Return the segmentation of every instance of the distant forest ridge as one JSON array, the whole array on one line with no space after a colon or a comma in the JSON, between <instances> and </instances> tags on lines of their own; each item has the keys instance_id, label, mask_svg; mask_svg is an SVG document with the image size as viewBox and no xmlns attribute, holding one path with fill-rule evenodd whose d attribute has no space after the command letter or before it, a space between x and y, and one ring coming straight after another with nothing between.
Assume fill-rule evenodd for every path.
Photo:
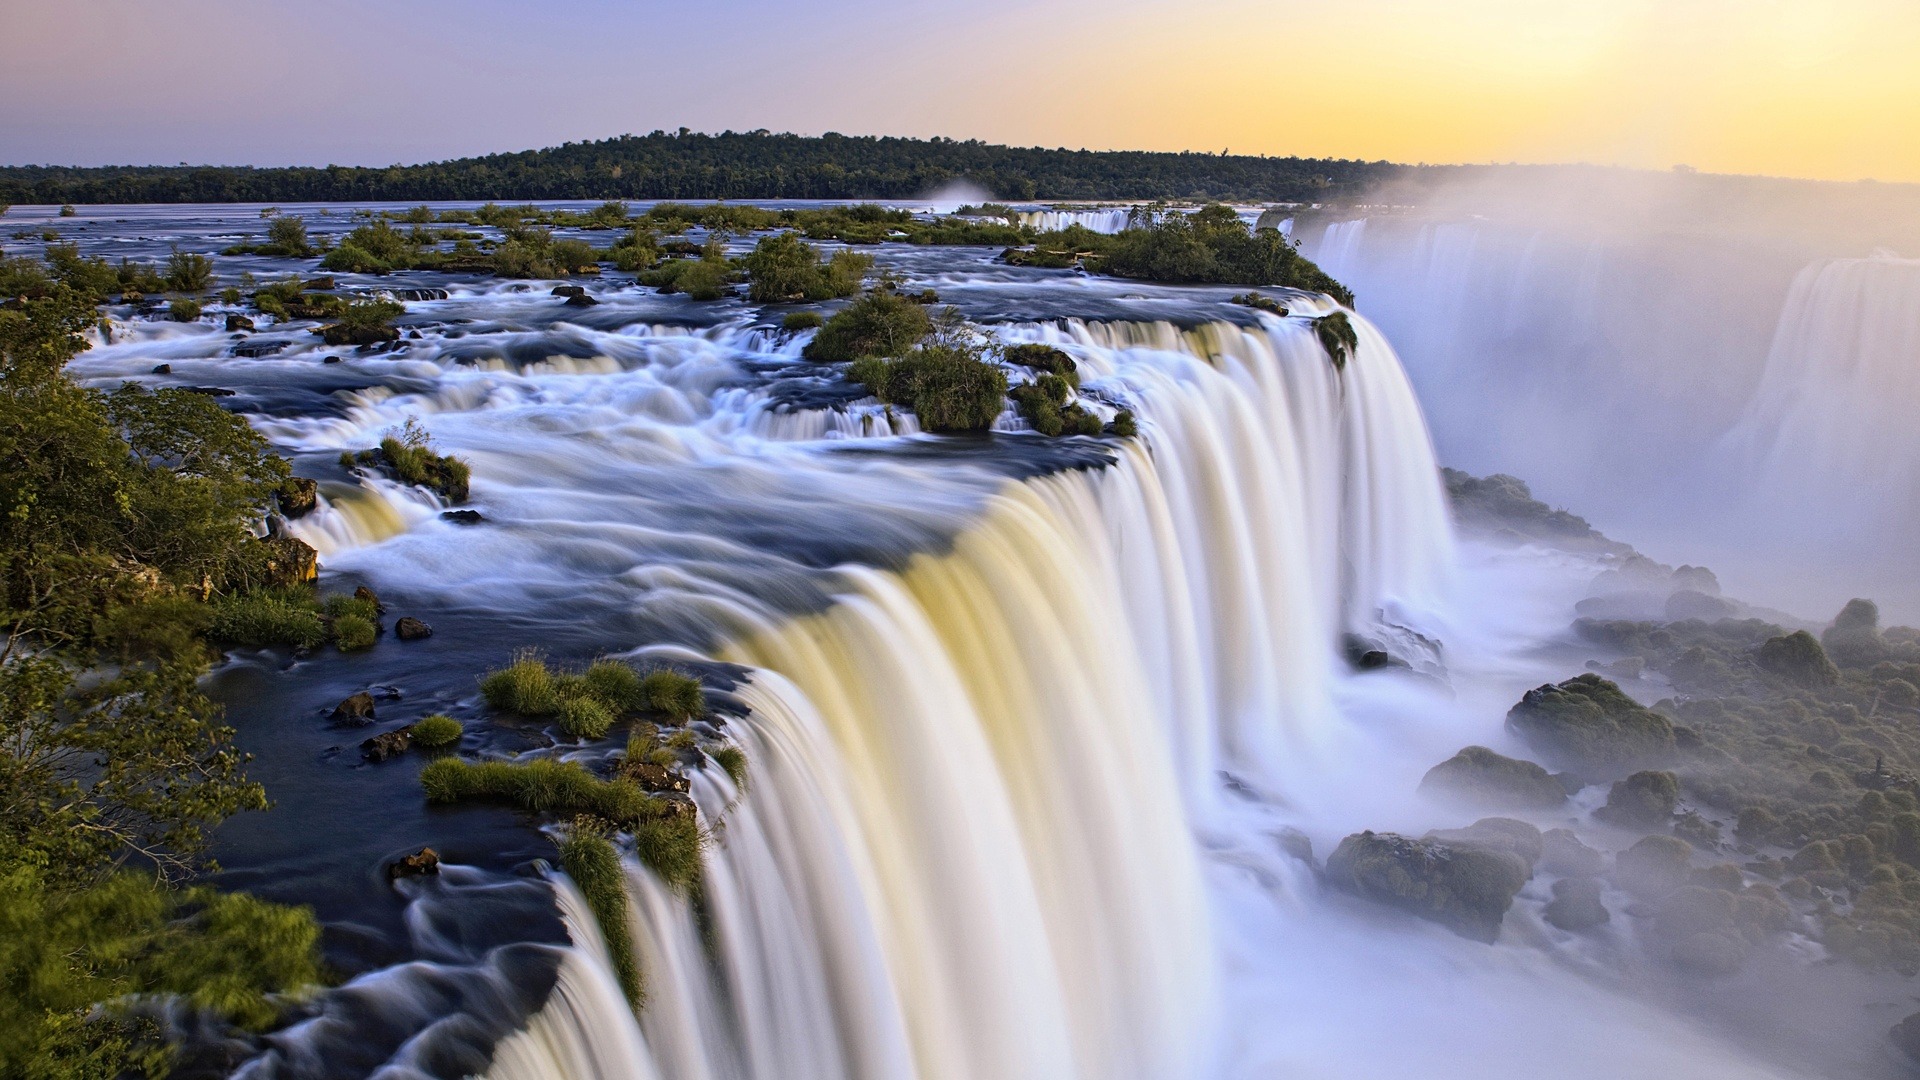
<instances>
[{"instance_id":1,"label":"distant forest ridge","mask_svg":"<svg viewBox=\"0 0 1920 1080\"><path fill-rule=\"evenodd\" d=\"M1405 177L1419 168L1382 162L1158 152L1017 148L966 140L751 133L703 134L682 130L424 164L381 167L110 166L106 167L0 166L0 204L292 202L599 199L914 199L954 181L969 181L1003 200L1192 200L1324 202L1349 201L1376 184Z\"/></svg>"}]
</instances>

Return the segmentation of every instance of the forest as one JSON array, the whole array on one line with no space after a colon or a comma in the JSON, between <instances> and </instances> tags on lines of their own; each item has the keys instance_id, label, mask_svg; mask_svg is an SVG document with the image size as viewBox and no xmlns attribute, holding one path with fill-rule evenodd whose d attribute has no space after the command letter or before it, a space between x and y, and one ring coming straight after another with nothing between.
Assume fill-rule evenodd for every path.
<instances>
[{"instance_id":1,"label":"forest","mask_svg":"<svg viewBox=\"0 0 1920 1080\"><path fill-rule=\"evenodd\" d=\"M1415 170L1384 162L1194 153L1017 148L969 140L779 134L760 132L707 134L682 130L414 165L379 167L118 166L87 168L52 166L0 166L0 204L87 204L595 199L893 199L921 197L947 183L964 180L1007 200L1154 199L1321 202L1352 196L1374 184Z\"/></svg>"}]
</instances>

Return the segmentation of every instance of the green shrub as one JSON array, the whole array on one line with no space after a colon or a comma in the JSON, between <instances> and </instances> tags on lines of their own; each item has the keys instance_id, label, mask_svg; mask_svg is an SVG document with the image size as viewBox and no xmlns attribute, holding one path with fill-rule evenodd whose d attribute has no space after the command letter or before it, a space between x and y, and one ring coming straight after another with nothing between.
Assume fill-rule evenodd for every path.
<instances>
[{"instance_id":1,"label":"green shrub","mask_svg":"<svg viewBox=\"0 0 1920 1080\"><path fill-rule=\"evenodd\" d=\"M332 620L331 631L334 642L341 651L360 651L370 648L376 643L378 630L375 622L357 615L344 615Z\"/></svg>"},{"instance_id":2,"label":"green shrub","mask_svg":"<svg viewBox=\"0 0 1920 1080\"><path fill-rule=\"evenodd\" d=\"M698 259L680 259L670 260L639 276L638 280L643 284L658 288L667 293L685 293L691 299L703 302L717 300L725 296L732 272L723 256L714 256L710 253Z\"/></svg>"},{"instance_id":3,"label":"green shrub","mask_svg":"<svg viewBox=\"0 0 1920 1080\"><path fill-rule=\"evenodd\" d=\"M1030 383L1013 387L1010 394L1022 416L1041 434L1049 436L1072 435L1100 435L1104 426L1099 419L1077 404L1067 405L1071 384L1063 376L1047 374Z\"/></svg>"},{"instance_id":4,"label":"green shrub","mask_svg":"<svg viewBox=\"0 0 1920 1080\"><path fill-rule=\"evenodd\" d=\"M591 665L580 679L581 689L617 713L626 714L646 708L647 699L646 686L640 674L628 664L615 660L600 660Z\"/></svg>"},{"instance_id":5,"label":"green shrub","mask_svg":"<svg viewBox=\"0 0 1920 1080\"><path fill-rule=\"evenodd\" d=\"M169 317L172 321L184 323L195 321L201 316L203 309L201 304L196 300L189 298L180 298L172 301L169 306Z\"/></svg>"},{"instance_id":6,"label":"green shrub","mask_svg":"<svg viewBox=\"0 0 1920 1080\"><path fill-rule=\"evenodd\" d=\"M211 282L213 274L213 262L208 257L196 253L182 252L175 248L169 256L165 278L167 289L180 292L199 292L205 290Z\"/></svg>"},{"instance_id":7,"label":"green shrub","mask_svg":"<svg viewBox=\"0 0 1920 1080\"><path fill-rule=\"evenodd\" d=\"M453 745L459 741L463 734L463 726L458 720L443 714L432 714L417 721L407 729L414 745L427 749L436 749Z\"/></svg>"},{"instance_id":8,"label":"green shrub","mask_svg":"<svg viewBox=\"0 0 1920 1080\"><path fill-rule=\"evenodd\" d=\"M328 619L337 619L343 617L357 617L372 623L377 623L380 616L380 610L377 601L348 594L334 594L323 598L323 611Z\"/></svg>"},{"instance_id":9,"label":"green shrub","mask_svg":"<svg viewBox=\"0 0 1920 1080\"><path fill-rule=\"evenodd\" d=\"M816 249L791 232L783 232L762 239L742 262L751 279L748 298L759 303L818 301L852 295L858 291L863 277L873 264L870 256L847 251L839 252L823 263Z\"/></svg>"},{"instance_id":10,"label":"green shrub","mask_svg":"<svg viewBox=\"0 0 1920 1080\"><path fill-rule=\"evenodd\" d=\"M342 457L354 465L378 465L404 483L425 487L437 492L455 504L465 502L469 495L470 469L466 462L452 455L439 455L433 452L429 435L416 419L410 417L398 432L383 438L377 450Z\"/></svg>"},{"instance_id":11,"label":"green shrub","mask_svg":"<svg viewBox=\"0 0 1920 1080\"><path fill-rule=\"evenodd\" d=\"M1256 292L1251 292L1230 297L1230 302L1264 311L1284 317L1290 314L1288 307L1275 299Z\"/></svg>"},{"instance_id":12,"label":"green shrub","mask_svg":"<svg viewBox=\"0 0 1920 1080\"><path fill-rule=\"evenodd\" d=\"M607 946L617 980L631 1007L638 1010L643 1001L643 984L629 928L625 879L616 850L606 838L591 830L575 826L560 842L561 866L580 890Z\"/></svg>"},{"instance_id":13,"label":"green shrub","mask_svg":"<svg viewBox=\"0 0 1920 1080\"><path fill-rule=\"evenodd\" d=\"M268 243L259 253L292 258L302 258L311 256L313 251L303 219L296 216L279 216L270 221L267 234Z\"/></svg>"},{"instance_id":14,"label":"green shrub","mask_svg":"<svg viewBox=\"0 0 1920 1080\"><path fill-rule=\"evenodd\" d=\"M552 674L544 661L533 651L518 653L508 667L490 672L481 679L481 691L489 705L496 709L532 716L549 716L559 711L561 699Z\"/></svg>"},{"instance_id":15,"label":"green shrub","mask_svg":"<svg viewBox=\"0 0 1920 1080\"><path fill-rule=\"evenodd\" d=\"M384 219L378 219L353 229L321 261L322 268L339 272L381 274L394 270L414 268L422 254L416 245Z\"/></svg>"},{"instance_id":16,"label":"green shrub","mask_svg":"<svg viewBox=\"0 0 1920 1080\"><path fill-rule=\"evenodd\" d=\"M695 678L671 669L661 668L650 672L640 681L639 692L645 708L684 723L705 714L706 706L701 683Z\"/></svg>"},{"instance_id":17,"label":"green shrub","mask_svg":"<svg viewBox=\"0 0 1920 1080\"><path fill-rule=\"evenodd\" d=\"M70 204L63 204L58 211L58 217L71 217L76 216L77 210Z\"/></svg>"},{"instance_id":18,"label":"green shrub","mask_svg":"<svg viewBox=\"0 0 1920 1080\"><path fill-rule=\"evenodd\" d=\"M1039 343L1027 343L1008 346L1002 350L1002 359L1009 363L1029 369L1041 374L1058 376L1065 379L1070 388L1077 388L1079 384L1077 366L1071 357L1059 348Z\"/></svg>"},{"instance_id":19,"label":"green shrub","mask_svg":"<svg viewBox=\"0 0 1920 1080\"><path fill-rule=\"evenodd\" d=\"M1133 413L1129 410L1122 409L1118 411L1108 426L1108 433L1121 438L1134 438L1138 432L1136 420Z\"/></svg>"},{"instance_id":20,"label":"green shrub","mask_svg":"<svg viewBox=\"0 0 1920 1080\"><path fill-rule=\"evenodd\" d=\"M900 357L925 339L933 330L933 321L923 306L882 288L867 292L825 322L820 332L806 347L802 354L808 359L823 362L848 362L865 356Z\"/></svg>"},{"instance_id":21,"label":"green shrub","mask_svg":"<svg viewBox=\"0 0 1920 1080\"><path fill-rule=\"evenodd\" d=\"M819 328L824 324L824 318L818 311L795 311L787 314L782 321L783 330L796 331Z\"/></svg>"},{"instance_id":22,"label":"green shrub","mask_svg":"<svg viewBox=\"0 0 1920 1080\"><path fill-rule=\"evenodd\" d=\"M568 734L579 738L596 739L604 736L614 723L615 717L612 711L606 704L586 693L575 696L562 696L558 711L558 723L562 730Z\"/></svg>"},{"instance_id":23,"label":"green shrub","mask_svg":"<svg viewBox=\"0 0 1920 1080\"><path fill-rule=\"evenodd\" d=\"M1316 319L1314 328L1317 338L1337 370L1343 370L1346 363L1358 347L1357 333L1345 311L1336 311Z\"/></svg>"},{"instance_id":24,"label":"green shrub","mask_svg":"<svg viewBox=\"0 0 1920 1080\"><path fill-rule=\"evenodd\" d=\"M642 225L636 223L626 234L616 240L609 253L609 257L617 269L630 272L646 269L655 265L661 257L657 236Z\"/></svg>"},{"instance_id":25,"label":"green shrub","mask_svg":"<svg viewBox=\"0 0 1920 1080\"><path fill-rule=\"evenodd\" d=\"M955 343L921 347L894 361L865 356L849 368L849 377L866 385L882 402L907 406L913 410L925 430L937 432L986 431L1000 414L1008 391L1005 371L981 359L976 350Z\"/></svg>"},{"instance_id":26,"label":"green shrub","mask_svg":"<svg viewBox=\"0 0 1920 1080\"><path fill-rule=\"evenodd\" d=\"M724 745L713 750L710 756L730 778L738 789L744 792L747 784L748 770L746 755L740 747L732 745Z\"/></svg>"},{"instance_id":27,"label":"green shrub","mask_svg":"<svg viewBox=\"0 0 1920 1080\"><path fill-rule=\"evenodd\" d=\"M212 614L209 635L220 644L253 647L286 646L311 649L324 645L328 635L317 604L310 595L298 590L261 590L218 597L211 602Z\"/></svg>"}]
</instances>

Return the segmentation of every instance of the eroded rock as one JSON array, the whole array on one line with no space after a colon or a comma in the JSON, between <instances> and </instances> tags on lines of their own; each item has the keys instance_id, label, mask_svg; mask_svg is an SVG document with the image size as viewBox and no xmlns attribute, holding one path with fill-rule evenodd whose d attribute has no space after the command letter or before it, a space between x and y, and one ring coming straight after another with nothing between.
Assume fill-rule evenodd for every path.
<instances>
[{"instance_id":1,"label":"eroded rock","mask_svg":"<svg viewBox=\"0 0 1920 1080\"><path fill-rule=\"evenodd\" d=\"M1531 761L1507 757L1483 746L1468 746L1427 772L1421 782L1420 790L1491 809L1553 809L1565 804L1567 796L1562 785L1543 767Z\"/></svg>"},{"instance_id":2,"label":"eroded rock","mask_svg":"<svg viewBox=\"0 0 1920 1080\"><path fill-rule=\"evenodd\" d=\"M1473 847L1458 847L1432 840L1417 840L1396 834L1367 831L1345 837L1327 861L1326 879L1337 887L1361 897L1398 908L1446 926L1467 937L1490 943L1497 937L1501 920L1531 873L1525 860L1509 852Z\"/></svg>"}]
</instances>

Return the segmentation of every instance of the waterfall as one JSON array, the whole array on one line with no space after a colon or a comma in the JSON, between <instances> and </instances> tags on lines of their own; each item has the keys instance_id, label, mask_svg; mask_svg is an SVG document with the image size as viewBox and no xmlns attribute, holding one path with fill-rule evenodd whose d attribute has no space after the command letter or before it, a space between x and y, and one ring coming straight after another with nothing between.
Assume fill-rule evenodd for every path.
<instances>
[{"instance_id":1,"label":"waterfall","mask_svg":"<svg viewBox=\"0 0 1920 1080\"><path fill-rule=\"evenodd\" d=\"M1129 216L1129 208L1121 207L1078 210L1040 210L1020 212L1018 223L1045 232L1059 231L1073 225L1078 225L1096 233L1115 234L1126 228Z\"/></svg>"},{"instance_id":2,"label":"waterfall","mask_svg":"<svg viewBox=\"0 0 1920 1080\"><path fill-rule=\"evenodd\" d=\"M948 551L918 555L897 572L845 566L833 605L799 618L742 612L719 657L754 669L741 694L751 712L730 724L752 763L744 795L712 769L695 776L695 796L721 834L705 858L704 924L637 865L630 867L631 916L651 998L625 1045L646 1047L650 1068L673 1078L1181 1080L1207 1071L1220 979L1202 870L1205 837L1226 826L1228 789L1278 795L1307 773L1333 718L1328 682L1340 629L1421 612L1439 586L1451 541L1424 426L1392 349L1361 319L1359 352L1336 371L1304 319L1263 318L1258 326L1058 323L1002 327L1003 337L1053 341L1079 359L1088 396L1132 404L1143 436L1117 448L1115 464L1006 483ZM650 1075L632 1062L596 1066L579 1041L605 1024L604 992L562 975L562 988L495 1077ZM590 932L576 958L598 965Z\"/></svg>"}]
</instances>

